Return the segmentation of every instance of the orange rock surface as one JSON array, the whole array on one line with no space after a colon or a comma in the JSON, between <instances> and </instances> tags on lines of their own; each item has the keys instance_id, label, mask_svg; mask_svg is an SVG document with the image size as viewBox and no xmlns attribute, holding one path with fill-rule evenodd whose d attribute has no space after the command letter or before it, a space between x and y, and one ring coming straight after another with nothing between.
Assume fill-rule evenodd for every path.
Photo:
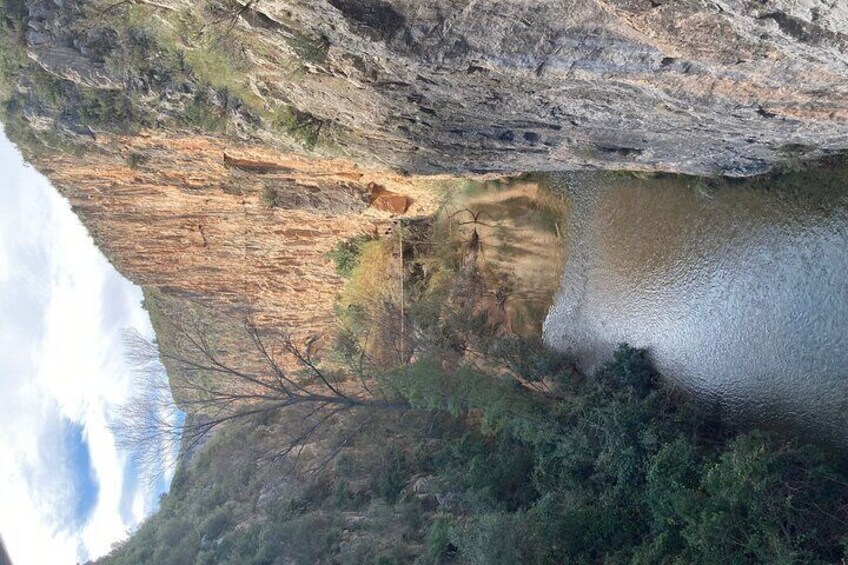
<instances>
[{"instance_id":1,"label":"orange rock surface","mask_svg":"<svg viewBox=\"0 0 848 565\"><path fill-rule=\"evenodd\" d=\"M332 306L342 282L326 254L341 239L386 228L396 214L417 215L433 213L439 201L430 188L435 179L412 178L382 171L364 170L344 160L312 161L254 146L239 146L211 137L170 137L143 135L97 139L104 152L81 157L59 156L36 163L68 199L106 255L122 273L136 283L241 313L248 312L259 326L292 330L322 331L332 325ZM345 212L271 207L262 201L262 188L271 186L278 193L308 190L332 197L334 190L363 195L361 208ZM369 184L384 186L407 203L408 209L383 211L368 206ZM143 155L132 169L130 155Z\"/></svg>"}]
</instances>

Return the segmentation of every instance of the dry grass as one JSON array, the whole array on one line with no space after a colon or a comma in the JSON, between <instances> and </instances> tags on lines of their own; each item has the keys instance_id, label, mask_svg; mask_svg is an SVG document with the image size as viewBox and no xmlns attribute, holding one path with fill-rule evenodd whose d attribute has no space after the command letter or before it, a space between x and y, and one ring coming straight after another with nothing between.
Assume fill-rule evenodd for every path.
<instances>
[{"instance_id":1,"label":"dry grass","mask_svg":"<svg viewBox=\"0 0 848 565\"><path fill-rule=\"evenodd\" d=\"M342 290L339 301L340 324L359 338L361 348L377 366L388 367L403 362L402 343L403 338L401 269L397 238L390 238L370 241L363 245L358 262Z\"/></svg>"},{"instance_id":2,"label":"dry grass","mask_svg":"<svg viewBox=\"0 0 848 565\"><path fill-rule=\"evenodd\" d=\"M356 305L367 307L379 301L396 299L399 292L397 278L397 268L391 264L392 253L396 250L389 239L369 241L363 244L359 260L343 290L340 302L343 307L349 307Z\"/></svg>"}]
</instances>

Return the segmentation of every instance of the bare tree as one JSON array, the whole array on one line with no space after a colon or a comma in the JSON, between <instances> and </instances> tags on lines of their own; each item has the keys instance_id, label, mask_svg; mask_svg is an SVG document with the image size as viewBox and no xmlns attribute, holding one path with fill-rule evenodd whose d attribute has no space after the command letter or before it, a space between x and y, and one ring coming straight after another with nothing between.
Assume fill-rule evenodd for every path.
<instances>
[{"instance_id":1,"label":"bare tree","mask_svg":"<svg viewBox=\"0 0 848 565\"><path fill-rule=\"evenodd\" d=\"M315 359L310 341L301 348L289 334L267 337L252 323L244 322L244 330L250 350L234 352L213 344L210 327L196 321L169 323L170 347L161 347L135 332L127 333L125 339L129 360L136 369L137 378L134 396L122 409L114 429L120 445L134 454L143 472L151 479L157 479L168 466L170 453L188 454L201 445L213 430L228 422L268 414L286 412L291 421L290 429L281 438L280 450L272 455L273 459L292 458L297 465L304 447L323 425L345 413L356 413L339 450L370 421L376 411L408 409L408 403L363 378L355 380L324 370ZM284 355L293 360L296 370L285 370L279 361ZM335 456L336 452L318 466L323 466Z\"/></svg>"}]
</instances>

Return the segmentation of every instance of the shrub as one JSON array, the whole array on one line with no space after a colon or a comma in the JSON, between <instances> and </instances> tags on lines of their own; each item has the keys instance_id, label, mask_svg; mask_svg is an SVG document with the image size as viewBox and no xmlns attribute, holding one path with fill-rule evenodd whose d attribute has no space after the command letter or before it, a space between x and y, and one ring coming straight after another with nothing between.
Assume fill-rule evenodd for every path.
<instances>
[{"instance_id":1,"label":"shrub","mask_svg":"<svg viewBox=\"0 0 848 565\"><path fill-rule=\"evenodd\" d=\"M253 504L263 488L252 453L243 457L246 473L238 472L237 453L262 434L220 432L163 500L161 510L107 561L114 563L354 563L361 562L418 563L646 563L836 563L845 558L848 535L844 514L848 504L848 476L816 448L764 432L736 433L702 418L685 398L664 388L643 351L620 347L613 360L592 376L564 384L567 392L559 400L543 399L494 376L431 361L419 361L399 372L397 388L416 406L438 413L429 417L412 409L401 418L386 418L375 436L355 446L332 472L313 481L296 498L282 498L264 507ZM241 512L259 519L233 530L227 513L209 506L228 498L239 501ZM413 476L427 476L422 499L399 502L400 494ZM204 544L217 531L220 543ZM355 502L351 490L368 493ZM448 418L443 409L458 415Z\"/></svg>"},{"instance_id":2,"label":"shrub","mask_svg":"<svg viewBox=\"0 0 848 565\"><path fill-rule=\"evenodd\" d=\"M26 0L0 0L0 11L7 20L20 21L24 19L28 16L28 12Z\"/></svg>"},{"instance_id":3,"label":"shrub","mask_svg":"<svg viewBox=\"0 0 848 565\"><path fill-rule=\"evenodd\" d=\"M271 120L271 126L286 133L304 147L309 150L313 149L317 144L321 130L325 122L309 113L298 109L289 105L278 108L273 114Z\"/></svg>"},{"instance_id":4,"label":"shrub","mask_svg":"<svg viewBox=\"0 0 848 565\"><path fill-rule=\"evenodd\" d=\"M233 525L232 508L221 507L217 510L204 521L200 528L201 531L206 540L211 542L216 540L226 531L230 529Z\"/></svg>"},{"instance_id":5,"label":"shrub","mask_svg":"<svg viewBox=\"0 0 848 565\"><path fill-rule=\"evenodd\" d=\"M227 129L228 119L226 108L217 105L212 102L208 94L203 91L198 91L190 101L185 106L183 112L183 119L186 124L197 128L203 131L211 133L220 133Z\"/></svg>"},{"instance_id":6,"label":"shrub","mask_svg":"<svg viewBox=\"0 0 848 565\"><path fill-rule=\"evenodd\" d=\"M122 91L103 90L74 86L79 93L78 100L74 106L78 114L80 123L94 127L100 127L110 129L120 128L125 129L129 128L133 129L141 123L141 116L127 95Z\"/></svg>"},{"instance_id":7,"label":"shrub","mask_svg":"<svg viewBox=\"0 0 848 565\"><path fill-rule=\"evenodd\" d=\"M531 564L543 562L536 555L530 528L524 513L519 512L510 514L500 513L483 514L474 518L461 532L459 544L460 554L469 563L475 565L498 565Z\"/></svg>"},{"instance_id":8,"label":"shrub","mask_svg":"<svg viewBox=\"0 0 848 565\"><path fill-rule=\"evenodd\" d=\"M326 61L329 48L329 41L323 37L313 37L302 33L297 32L286 38L286 42L298 56L302 60L309 63L320 64Z\"/></svg>"},{"instance_id":9,"label":"shrub","mask_svg":"<svg viewBox=\"0 0 848 565\"><path fill-rule=\"evenodd\" d=\"M129 153L126 157L126 162L128 167L133 170L137 169L149 161L149 156L135 151Z\"/></svg>"},{"instance_id":10,"label":"shrub","mask_svg":"<svg viewBox=\"0 0 848 565\"><path fill-rule=\"evenodd\" d=\"M452 542L452 537L454 525L454 521L452 517L448 516L439 516L432 524L426 538L425 545L425 555L421 562L437 565L441 564L455 553L457 548Z\"/></svg>"},{"instance_id":11,"label":"shrub","mask_svg":"<svg viewBox=\"0 0 848 565\"><path fill-rule=\"evenodd\" d=\"M514 336L506 336L493 339L488 352L493 362L508 369L516 375L529 382L537 382L549 377L555 377L568 368L569 364L563 356L551 350L537 339Z\"/></svg>"},{"instance_id":12,"label":"shrub","mask_svg":"<svg viewBox=\"0 0 848 565\"><path fill-rule=\"evenodd\" d=\"M392 447L384 454L383 463L377 476L374 487L374 491L382 498L389 503L393 504L397 501L400 494L406 484L408 472L404 455L395 447Z\"/></svg>"},{"instance_id":13,"label":"shrub","mask_svg":"<svg viewBox=\"0 0 848 565\"><path fill-rule=\"evenodd\" d=\"M277 194L276 190L272 187L265 185L262 189L260 193L260 199L262 203L269 207L275 207L277 204Z\"/></svg>"},{"instance_id":14,"label":"shrub","mask_svg":"<svg viewBox=\"0 0 848 565\"><path fill-rule=\"evenodd\" d=\"M359 235L339 242L332 250L327 253L327 257L334 262L337 274L346 278L350 277L359 260L364 245L374 238L364 235Z\"/></svg>"}]
</instances>

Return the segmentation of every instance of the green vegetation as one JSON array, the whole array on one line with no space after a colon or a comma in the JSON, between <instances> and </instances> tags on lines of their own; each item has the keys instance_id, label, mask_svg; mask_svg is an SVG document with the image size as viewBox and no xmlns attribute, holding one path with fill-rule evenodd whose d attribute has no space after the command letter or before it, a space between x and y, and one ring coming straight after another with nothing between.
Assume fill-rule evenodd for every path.
<instances>
[{"instance_id":1,"label":"green vegetation","mask_svg":"<svg viewBox=\"0 0 848 565\"><path fill-rule=\"evenodd\" d=\"M248 40L241 36L239 30L230 27L231 19L222 20L220 15L206 14L205 24L194 10L185 9L178 12L163 14L164 20L155 30L158 41L165 46L180 53L186 68L200 84L206 85L219 92L224 92L239 99L257 112L264 111L262 100L250 88L248 75L251 65L247 52ZM220 22L211 25L207 22Z\"/></svg>"},{"instance_id":2,"label":"green vegetation","mask_svg":"<svg viewBox=\"0 0 848 565\"><path fill-rule=\"evenodd\" d=\"M348 279L352 274L354 269L357 265L366 243L373 240L373 238L365 235L360 235L339 242L327 255L334 262L337 274Z\"/></svg>"},{"instance_id":3,"label":"green vegetation","mask_svg":"<svg viewBox=\"0 0 848 565\"><path fill-rule=\"evenodd\" d=\"M27 14L26 4L21 0L0 0L0 77L0 120L3 124L6 136L17 145L26 156L30 156L50 146L60 146L62 141L55 132L33 132L24 116L26 105L25 95L18 91L19 84L31 76L35 79L43 79L46 74L26 56L25 37Z\"/></svg>"},{"instance_id":4,"label":"green vegetation","mask_svg":"<svg viewBox=\"0 0 848 565\"><path fill-rule=\"evenodd\" d=\"M126 160L127 166L131 169L135 170L139 168L145 164L149 160L149 156L145 155L145 154L133 151L126 156Z\"/></svg>"},{"instance_id":5,"label":"green vegetation","mask_svg":"<svg viewBox=\"0 0 848 565\"><path fill-rule=\"evenodd\" d=\"M329 43L326 38L321 37L319 38L310 36L295 30L287 39L287 43L302 61L313 64L320 64L326 61L329 48Z\"/></svg>"},{"instance_id":6,"label":"green vegetation","mask_svg":"<svg viewBox=\"0 0 848 565\"><path fill-rule=\"evenodd\" d=\"M332 251L338 272L347 278L337 302L337 315L342 330L338 338L339 349L346 361L356 365L356 360L364 355L370 364L383 368L402 364L404 332L400 322L400 281L397 261L392 261L393 252L397 251L397 241L366 238L355 238L347 243L343 243Z\"/></svg>"},{"instance_id":7,"label":"green vegetation","mask_svg":"<svg viewBox=\"0 0 848 565\"><path fill-rule=\"evenodd\" d=\"M704 417L689 401L664 388L642 351L622 347L614 360L591 378L575 380L566 372L557 376L557 400L536 395L466 367L450 370L431 360L417 362L395 378L408 382L405 393L418 409L401 425L391 416L362 433L332 467L311 481L296 481L285 467L259 463L274 449L269 437L282 432L283 422L252 422L224 430L188 469L181 469L159 511L105 563L406 563L586 563L603 562L791 563L836 562L844 556L848 530L843 518L848 500L847 476L817 449L760 432L738 433ZM256 506L262 492L277 491L275 499Z\"/></svg>"},{"instance_id":8,"label":"green vegetation","mask_svg":"<svg viewBox=\"0 0 848 565\"><path fill-rule=\"evenodd\" d=\"M147 124L147 116L128 94L119 89L91 88L53 75L27 57L24 36L27 14L25 3L15 0L1 5L4 16L0 22L0 97L2 104L0 119L9 138L16 143L28 158L53 152L79 154L82 150L84 136L74 135L88 128L128 132ZM30 120L33 115L42 118L40 127L34 127Z\"/></svg>"},{"instance_id":9,"label":"green vegetation","mask_svg":"<svg viewBox=\"0 0 848 565\"><path fill-rule=\"evenodd\" d=\"M181 466L159 512L102 563L418 563L527 564L560 563L834 563L848 557L848 472L821 449L769 431L742 432L726 425L684 395L665 386L643 351L624 346L594 376L577 375L569 362L532 339L503 333L489 312L474 308L488 288L472 267L475 245L436 237L444 225L421 222L402 226L404 247L398 249L398 239L354 239L336 248L349 283L342 295L344 331L333 356L325 356L333 374L357 378L405 410L347 412L334 419L293 458L281 456L280 448L305 425L301 417L274 413L238 420L223 428L193 460ZM394 285L398 252L404 255L406 337L397 328L399 290Z\"/></svg>"},{"instance_id":10,"label":"green vegetation","mask_svg":"<svg viewBox=\"0 0 848 565\"><path fill-rule=\"evenodd\" d=\"M322 127L324 127L325 122L306 112L301 111L292 106L283 106L276 110L271 117L271 123L274 128L278 130L286 133L301 144L305 149L313 149L318 142Z\"/></svg>"},{"instance_id":11,"label":"green vegetation","mask_svg":"<svg viewBox=\"0 0 848 565\"><path fill-rule=\"evenodd\" d=\"M14 87L14 81L20 70L29 63L23 46L27 12L25 2L21 0L0 0L0 14L2 14L2 21L0 21L0 97L4 102L11 97Z\"/></svg>"},{"instance_id":12,"label":"green vegetation","mask_svg":"<svg viewBox=\"0 0 848 565\"><path fill-rule=\"evenodd\" d=\"M213 134L248 134L262 125L283 134L295 144L312 151L320 142L327 151L333 148L344 131L328 121L289 104L278 106L283 93L269 92L267 85L253 83L258 61L269 60L283 68L291 65L293 81L304 68L324 63L329 49L328 41L299 29L296 22L272 20L235 1L208 0L189 8L175 9L153 3L92 1L81 5L78 21L66 30L85 58L80 64L94 68L104 81L95 89L83 80L71 80L48 71L27 56L25 35L28 13L24 0L1 0L0 9L0 118L9 137L31 158L60 152L78 154L93 147L90 131L123 133L164 126L190 128ZM260 28L274 28L290 49L288 55L276 51L241 28L244 21Z\"/></svg>"},{"instance_id":13,"label":"green vegetation","mask_svg":"<svg viewBox=\"0 0 848 565\"><path fill-rule=\"evenodd\" d=\"M183 112L183 122L188 125L209 133L220 133L226 130L228 122L228 116L225 108L212 103L208 93L202 91L196 93L189 102L185 104Z\"/></svg>"},{"instance_id":14,"label":"green vegetation","mask_svg":"<svg viewBox=\"0 0 848 565\"><path fill-rule=\"evenodd\" d=\"M275 207L277 204L277 192L273 187L265 185L262 189L260 193L260 199L262 203L269 207Z\"/></svg>"},{"instance_id":15,"label":"green vegetation","mask_svg":"<svg viewBox=\"0 0 848 565\"><path fill-rule=\"evenodd\" d=\"M107 57L107 65L118 74L137 79L152 86L164 87L177 84L190 84L195 94L186 105L183 115L185 124L212 133L224 132L230 121L229 113L241 113L248 123L255 123L261 118L267 120L272 127L289 135L308 150L314 148L325 122L290 105L270 112L263 98L250 86L250 73L253 67L249 51L261 48L234 25L242 5L228 2L208 2L195 9L157 11L149 6L134 4L115 12L113 25L121 43ZM318 64L324 60L328 47L326 40L313 38L289 29L285 37L299 60Z\"/></svg>"},{"instance_id":16,"label":"green vegetation","mask_svg":"<svg viewBox=\"0 0 848 565\"><path fill-rule=\"evenodd\" d=\"M236 33L224 33L215 26L205 26L192 10L171 11L155 9L141 4L129 4L111 13L105 25L114 30L118 40L105 58L107 68L123 80L137 85L143 91L176 88L191 92L192 96L186 101L181 114L171 116L178 122L211 133L221 133L227 130L231 113L242 112L250 123L264 111L262 100L253 93L248 82L249 63L244 46Z\"/></svg>"},{"instance_id":17,"label":"green vegetation","mask_svg":"<svg viewBox=\"0 0 848 565\"><path fill-rule=\"evenodd\" d=\"M78 99L67 106L78 113L78 123L89 126L110 129L124 128L124 132L129 132L143 125L144 121L131 101L125 94L119 91L105 90L77 87Z\"/></svg>"}]
</instances>

